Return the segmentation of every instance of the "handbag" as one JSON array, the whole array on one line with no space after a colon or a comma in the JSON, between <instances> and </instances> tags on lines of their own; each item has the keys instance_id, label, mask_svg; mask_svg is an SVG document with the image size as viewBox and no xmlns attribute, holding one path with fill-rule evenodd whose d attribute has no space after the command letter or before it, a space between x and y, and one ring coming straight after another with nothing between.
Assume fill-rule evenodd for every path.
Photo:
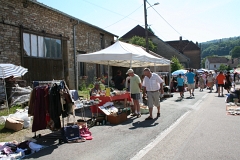
<instances>
[{"instance_id":1,"label":"handbag","mask_svg":"<svg viewBox=\"0 0 240 160\"><path fill-rule=\"evenodd\" d=\"M67 126L63 128L62 129L62 134L64 142L66 142L76 140L80 138L79 130L79 126L77 125L73 125L71 126Z\"/></svg>"},{"instance_id":2,"label":"handbag","mask_svg":"<svg viewBox=\"0 0 240 160\"><path fill-rule=\"evenodd\" d=\"M79 131L81 136L82 137L86 139L87 140L92 140L93 138L92 139L92 134L87 127L83 126Z\"/></svg>"}]
</instances>

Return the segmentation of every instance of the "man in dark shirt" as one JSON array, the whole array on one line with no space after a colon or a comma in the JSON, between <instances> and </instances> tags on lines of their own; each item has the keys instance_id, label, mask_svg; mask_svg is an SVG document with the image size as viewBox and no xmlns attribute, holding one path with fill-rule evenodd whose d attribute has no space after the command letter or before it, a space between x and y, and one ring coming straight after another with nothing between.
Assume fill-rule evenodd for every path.
<instances>
[{"instance_id":1,"label":"man in dark shirt","mask_svg":"<svg viewBox=\"0 0 240 160\"><path fill-rule=\"evenodd\" d=\"M121 75L122 74L120 70L116 72L118 73L117 74L113 79L115 86L115 88L119 90L123 90L124 86L125 80Z\"/></svg>"}]
</instances>

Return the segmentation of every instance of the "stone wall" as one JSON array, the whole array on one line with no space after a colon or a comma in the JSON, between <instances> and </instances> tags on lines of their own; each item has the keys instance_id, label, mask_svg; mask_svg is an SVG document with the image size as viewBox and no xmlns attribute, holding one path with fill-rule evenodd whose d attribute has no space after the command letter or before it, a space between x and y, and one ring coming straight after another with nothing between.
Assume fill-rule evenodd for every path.
<instances>
[{"instance_id":1,"label":"stone wall","mask_svg":"<svg viewBox=\"0 0 240 160\"><path fill-rule=\"evenodd\" d=\"M201 68L201 51L199 50L194 50L192 51L184 51L184 55L185 55L191 59L190 64L189 62L189 67L192 68L197 69Z\"/></svg>"},{"instance_id":2,"label":"stone wall","mask_svg":"<svg viewBox=\"0 0 240 160\"><path fill-rule=\"evenodd\" d=\"M65 73L65 78L68 83L70 88L73 89L75 81L74 74L74 57L73 34L73 26L76 25L76 50L86 51L88 53L100 50L101 49L100 42L100 34L104 34L105 42L105 47L109 46L114 39L114 36L104 31L81 22L77 25L77 20L59 13L55 11L34 3L30 1L24 6L21 0L0 0L0 17L2 17L2 22L0 19L0 63L13 63L19 65L24 64L21 60L21 51L20 47L22 42L20 36L20 26L22 26L24 30L35 31L33 32L49 35L53 35L59 37L63 37L67 39L66 48L63 54L64 67L68 71L61 71ZM92 67L87 68L87 73L96 74L95 69L93 64Z\"/></svg>"}]
</instances>

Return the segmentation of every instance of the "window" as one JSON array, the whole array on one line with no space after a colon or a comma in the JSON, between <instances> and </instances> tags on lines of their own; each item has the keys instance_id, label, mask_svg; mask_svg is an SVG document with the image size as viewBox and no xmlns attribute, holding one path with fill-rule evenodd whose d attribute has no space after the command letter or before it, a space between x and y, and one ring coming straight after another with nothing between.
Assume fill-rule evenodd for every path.
<instances>
[{"instance_id":1,"label":"window","mask_svg":"<svg viewBox=\"0 0 240 160\"><path fill-rule=\"evenodd\" d=\"M24 55L27 56L43 58L62 58L61 44L61 40L59 39L50 38L27 33L23 33L23 39Z\"/></svg>"},{"instance_id":2,"label":"window","mask_svg":"<svg viewBox=\"0 0 240 160\"><path fill-rule=\"evenodd\" d=\"M78 75L82 77L82 76L86 76L86 64L83 62L77 62L79 63L78 68L78 73L79 71ZM79 55L80 54L86 54L86 52L82 51L77 51Z\"/></svg>"},{"instance_id":3,"label":"window","mask_svg":"<svg viewBox=\"0 0 240 160\"><path fill-rule=\"evenodd\" d=\"M216 68L216 65L214 65L214 68Z\"/></svg>"},{"instance_id":4,"label":"window","mask_svg":"<svg viewBox=\"0 0 240 160\"><path fill-rule=\"evenodd\" d=\"M101 49L103 49L105 48L105 43L104 34L100 34L100 43L101 47L100 45Z\"/></svg>"}]
</instances>

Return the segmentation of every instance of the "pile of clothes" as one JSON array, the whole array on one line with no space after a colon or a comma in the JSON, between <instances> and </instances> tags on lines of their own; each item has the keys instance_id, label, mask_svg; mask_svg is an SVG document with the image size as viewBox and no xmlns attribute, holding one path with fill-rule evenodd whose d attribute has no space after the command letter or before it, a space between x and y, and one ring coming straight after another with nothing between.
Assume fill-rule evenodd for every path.
<instances>
[{"instance_id":1,"label":"pile of clothes","mask_svg":"<svg viewBox=\"0 0 240 160\"><path fill-rule=\"evenodd\" d=\"M0 159L16 159L25 157L25 155L29 155L33 153L37 152L43 148L44 148L44 146L37 144L31 141L26 141L19 143L16 141L12 141L14 142L1 142L0 145Z\"/></svg>"}]
</instances>

